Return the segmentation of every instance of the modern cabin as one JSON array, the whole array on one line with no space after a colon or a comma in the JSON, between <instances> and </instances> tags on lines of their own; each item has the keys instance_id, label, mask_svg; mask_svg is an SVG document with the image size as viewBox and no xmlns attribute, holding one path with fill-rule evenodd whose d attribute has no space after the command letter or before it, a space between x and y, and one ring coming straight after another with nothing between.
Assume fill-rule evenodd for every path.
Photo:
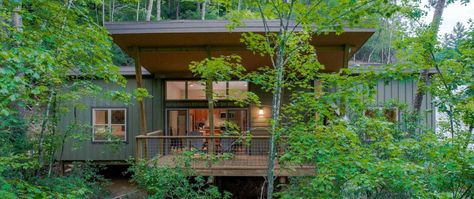
<instances>
[{"instance_id":1,"label":"modern cabin","mask_svg":"<svg viewBox=\"0 0 474 199\"><path fill-rule=\"evenodd\" d=\"M270 59L251 53L240 41L242 33L249 32L263 33L263 24L259 21L247 21L245 27L240 27L230 32L226 27L227 21L177 21L112 23L106 24L113 41L136 61L135 67L121 67L122 73L128 80L126 90L131 91L138 87L146 88L152 97L130 104L94 98L82 99L87 108L68 113L61 122L64 127L75 118L84 123L91 125L91 140L68 139L62 161L83 161L87 160L112 163L123 162L132 157L157 160L157 164L173 165L182 164L176 159L185 151L193 150L191 166L198 175L227 176L266 176L268 145L268 132L272 95L245 81L214 82L213 88L218 97L213 113L215 122L214 137L210 133L207 104L203 85L198 79L194 78L188 68L191 61L199 61L209 56L237 54L243 58L242 64L249 72L261 66L270 65ZM333 33L314 36L312 43L318 51L318 59L325 67L325 72L337 72L342 68L348 67L349 60L374 33L374 29L348 29L340 35ZM410 104L416 92L415 80L380 80L377 86L377 101L383 103L393 99ZM250 105L242 107L226 99L233 94L232 90L252 91L260 97L263 106ZM311 175L313 167L302 165L285 166L277 164L276 173L280 176ZM228 121L236 124L242 133L241 135L226 135L225 125ZM232 154L227 158L214 162L204 160L211 147L215 155ZM434 128L435 122L435 113L427 111L424 120L427 126ZM423 110L434 110L431 97L429 94L423 101ZM106 90L117 87L102 81L95 82ZM270 21L270 31L276 31L278 27L277 21ZM249 132L253 138L247 143L242 143ZM400 113L394 112L394 118L398 118ZM112 136L106 136L107 132L111 132Z\"/></svg>"}]
</instances>

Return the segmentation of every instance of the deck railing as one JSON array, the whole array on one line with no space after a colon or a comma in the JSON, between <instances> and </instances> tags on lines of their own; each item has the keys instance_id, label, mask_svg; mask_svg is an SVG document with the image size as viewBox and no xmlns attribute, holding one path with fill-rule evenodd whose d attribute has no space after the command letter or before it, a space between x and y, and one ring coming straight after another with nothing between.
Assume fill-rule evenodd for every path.
<instances>
[{"instance_id":1,"label":"deck railing","mask_svg":"<svg viewBox=\"0 0 474 199\"><path fill-rule=\"evenodd\" d=\"M183 157L189 160L189 164L193 167L209 167L209 162L214 167L218 166L229 167L266 167L268 163L269 142L270 136L161 136L163 135L145 136L136 136L137 145L136 154L137 158L149 160L155 158L161 164L175 164L180 161L175 158ZM279 146L277 150L282 151L284 147ZM214 142L214 147L208 146Z\"/></svg>"}]
</instances>

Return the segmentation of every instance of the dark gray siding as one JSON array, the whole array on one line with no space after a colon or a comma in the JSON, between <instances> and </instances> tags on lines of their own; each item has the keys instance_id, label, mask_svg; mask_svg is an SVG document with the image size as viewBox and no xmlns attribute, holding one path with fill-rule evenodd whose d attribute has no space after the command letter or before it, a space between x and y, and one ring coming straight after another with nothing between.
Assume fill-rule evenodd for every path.
<instances>
[{"instance_id":1,"label":"dark gray siding","mask_svg":"<svg viewBox=\"0 0 474 199\"><path fill-rule=\"evenodd\" d=\"M413 79L405 79L403 80L379 80L377 86L376 101L381 105L384 103L390 102L391 100L395 100L408 105L411 110L413 109L413 100L416 94L417 88L416 81ZM423 114L422 120L423 124L432 129L435 129L436 126L435 109L432 96L429 92L423 99L421 110Z\"/></svg>"},{"instance_id":2,"label":"dark gray siding","mask_svg":"<svg viewBox=\"0 0 474 199\"><path fill-rule=\"evenodd\" d=\"M382 105L391 101L397 101L408 105L411 110L413 107L412 103L417 89L416 81L412 79L406 79L404 80L379 80L377 84L375 97L378 104ZM266 93L256 87L251 87L251 91L259 95L265 112L265 117L260 117L257 115L259 107L251 106L251 125L252 129L257 129L259 133L264 127L269 125L269 120L271 116L271 109L272 97L270 93ZM434 105L432 102L432 95L428 93L424 98L422 104L422 109L423 115L422 120L423 124L432 129L435 129L436 120L435 115L434 109ZM287 100L288 96L284 99Z\"/></svg>"},{"instance_id":3,"label":"dark gray siding","mask_svg":"<svg viewBox=\"0 0 474 199\"><path fill-rule=\"evenodd\" d=\"M84 109L77 109L77 118L80 124L92 125L92 108L109 108L114 107L127 108L127 142L119 144L101 143L92 143L91 139L82 141L70 139L66 142L63 156L63 160L125 160L134 155L135 144L135 136L139 135L139 111L136 100L132 100L131 104L127 105L123 103L106 99L85 97L81 101L86 105ZM160 81L145 77L144 80L144 86L153 97L145 100L147 122L147 127L149 131L161 129L163 124L161 121L162 115L162 101L160 95L162 86ZM72 123L74 116L72 111L63 116L61 120L61 125L63 130L67 125ZM115 85L109 84L102 81L96 81L96 84L101 86L105 90L111 90L119 88ZM132 92L136 87L136 83L135 79L128 78L128 82L126 86L127 91ZM87 130L86 133L92 135L92 130Z\"/></svg>"},{"instance_id":4,"label":"dark gray siding","mask_svg":"<svg viewBox=\"0 0 474 199\"><path fill-rule=\"evenodd\" d=\"M128 142L119 145L102 143L92 143L91 140L79 141L71 139L66 142L63 159L68 161L75 160L125 160L134 155L135 151L135 136L139 135L139 110L135 100L129 105L100 98L84 98L81 100L87 107L77 111L78 121L83 124L91 125L92 108L123 107L127 108L127 132ZM144 82L144 86L153 97L145 100L148 130L149 132L164 129L163 92L163 81L159 79L154 79L149 77L145 77ZM380 80L377 85L376 101L382 104L391 100L397 100L410 106L416 93L416 84L414 80L409 79L407 80L390 80L388 81ZM260 107L254 105L250 106L250 124L252 133L256 135L263 135L267 134L271 112L272 95L263 91L256 86L251 85L249 90L260 96L264 111L264 117L258 116L258 111ZM424 98L422 110L426 113L423 121L428 127L435 128L435 117L434 108L432 103L432 97L429 93L428 96ZM72 111L63 116L60 124L63 131L67 124L71 124L74 118ZM127 91L132 92L136 87L136 80L130 77L126 87ZM118 87L101 81L95 82L106 90ZM91 129L86 132L92 134Z\"/></svg>"}]
</instances>

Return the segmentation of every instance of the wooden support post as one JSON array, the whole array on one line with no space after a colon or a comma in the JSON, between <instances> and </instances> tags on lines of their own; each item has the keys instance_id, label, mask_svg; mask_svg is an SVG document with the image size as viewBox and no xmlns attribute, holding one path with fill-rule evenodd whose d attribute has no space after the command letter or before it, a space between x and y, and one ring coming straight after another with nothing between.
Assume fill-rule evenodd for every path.
<instances>
[{"instance_id":1,"label":"wooden support post","mask_svg":"<svg viewBox=\"0 0 474 199\"><path fill-rule=\"evenodd\" d=\"M142 67L140 61L139 51L138 47L134 47L135 55L134 59L135 63L135 75L137 84L137 88L143 88L142 69ZM147 126L145 108L144 99L138 99L139 112L140 118L140 134L142 135L146 135L147 131ZM144 143L143 152L146 158L147 156L147 141L145 139Z\"/></svg>"},{"instance_id":2,"label":"wooden support post","mask_svg":"<svg viewBox=\"0 0 474 199\"><path fill-rule=\"evenodd\" d=\"M287 177L283 176L280 176L279 179L279 183L282 184L287 184Z\"/></svg>"},{"instance_id":3,"label":"wooden support post","mask_svg":"<svg viewBox=\"0 0 474 199\"><path fill-rule=\"evenodd\" d=\"M318 100L322 95L322 84L321 80L314 80L314 88L315 96ZM320 116L318 113L315 113L315 121L318 121Z\"/></svg>"},{"instance_id":4,"label":"wooden support post","mask_svg":"<svg viewBox=\"0 0 474 199\"><path fill-rule=\"evenodd\" d=\"M143 83L142 74L141 65L140 61L138 48L135 48L135 73L137 85L137 88L143 88ZM146 135L147 129L146 117L145 110L145 106L143 98L138 100L140 115L140 129L141 135Z\"/></svg>"},{"instance_id":5,"label":"wooden support post","mask_svg":"<svg viewBox=\"0 0 474 199\"><path fill-rule=\"evenodd\" d=\"M136 160L140 159L140 153L139 155L140 145L140 139L138 138L136 138L135 149L135 158Z\"/></svg>"},{"instance_id":6,"label":"wooden support post","mask_svg":"<svg viewBox=\"0 0 474 199\"><path fill-rule=\"evenodd\" d=\"M59 161L60 172L60 176L64 176L65 174L65 168L64 161L60 160L62 161Z\"/></svg>"},{"instance_id":7,"label":"wooden support post","mask_svg":"<svg viewBox=\"0 0 474 199\"><path fill-rule=\"evenodd\" d=\"M343 68L348 68L348 64L350 57L349 57L351 49L351 47L350 46L346 44L345 46L344 44L344 48L343 63Z\"/></svg>"}]
</instances>

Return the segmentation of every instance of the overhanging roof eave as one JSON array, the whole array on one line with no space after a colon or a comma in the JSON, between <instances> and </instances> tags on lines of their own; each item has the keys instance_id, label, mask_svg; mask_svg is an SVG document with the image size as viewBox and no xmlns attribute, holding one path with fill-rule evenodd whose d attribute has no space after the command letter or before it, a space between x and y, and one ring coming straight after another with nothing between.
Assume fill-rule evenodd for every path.
<instances>
[{"instance_id":1,"label":"overhanging roof eave","mask_svg":"<svg viewBox=\"0 0 474 199\"><path fill-rule=\"evenodd\" d=\"M106 23L105 25L111 35L128 34L147 34L170 33L225 33L230 31L226 26L229 22L226 20L172 20L174 21L144 22L118 22ZM264 32L263 22L259 20L248 20L244 22L245 26L236 28L232 32L242 33L245 32ZM368 32L373 33L376 29L368 28L345 28L343 32ZM279 30L279 21L275 20L272 20L268 22L269 31L275 32ZM302 29L298 28L297 31Z\"/></svg>"}]
</instances>

